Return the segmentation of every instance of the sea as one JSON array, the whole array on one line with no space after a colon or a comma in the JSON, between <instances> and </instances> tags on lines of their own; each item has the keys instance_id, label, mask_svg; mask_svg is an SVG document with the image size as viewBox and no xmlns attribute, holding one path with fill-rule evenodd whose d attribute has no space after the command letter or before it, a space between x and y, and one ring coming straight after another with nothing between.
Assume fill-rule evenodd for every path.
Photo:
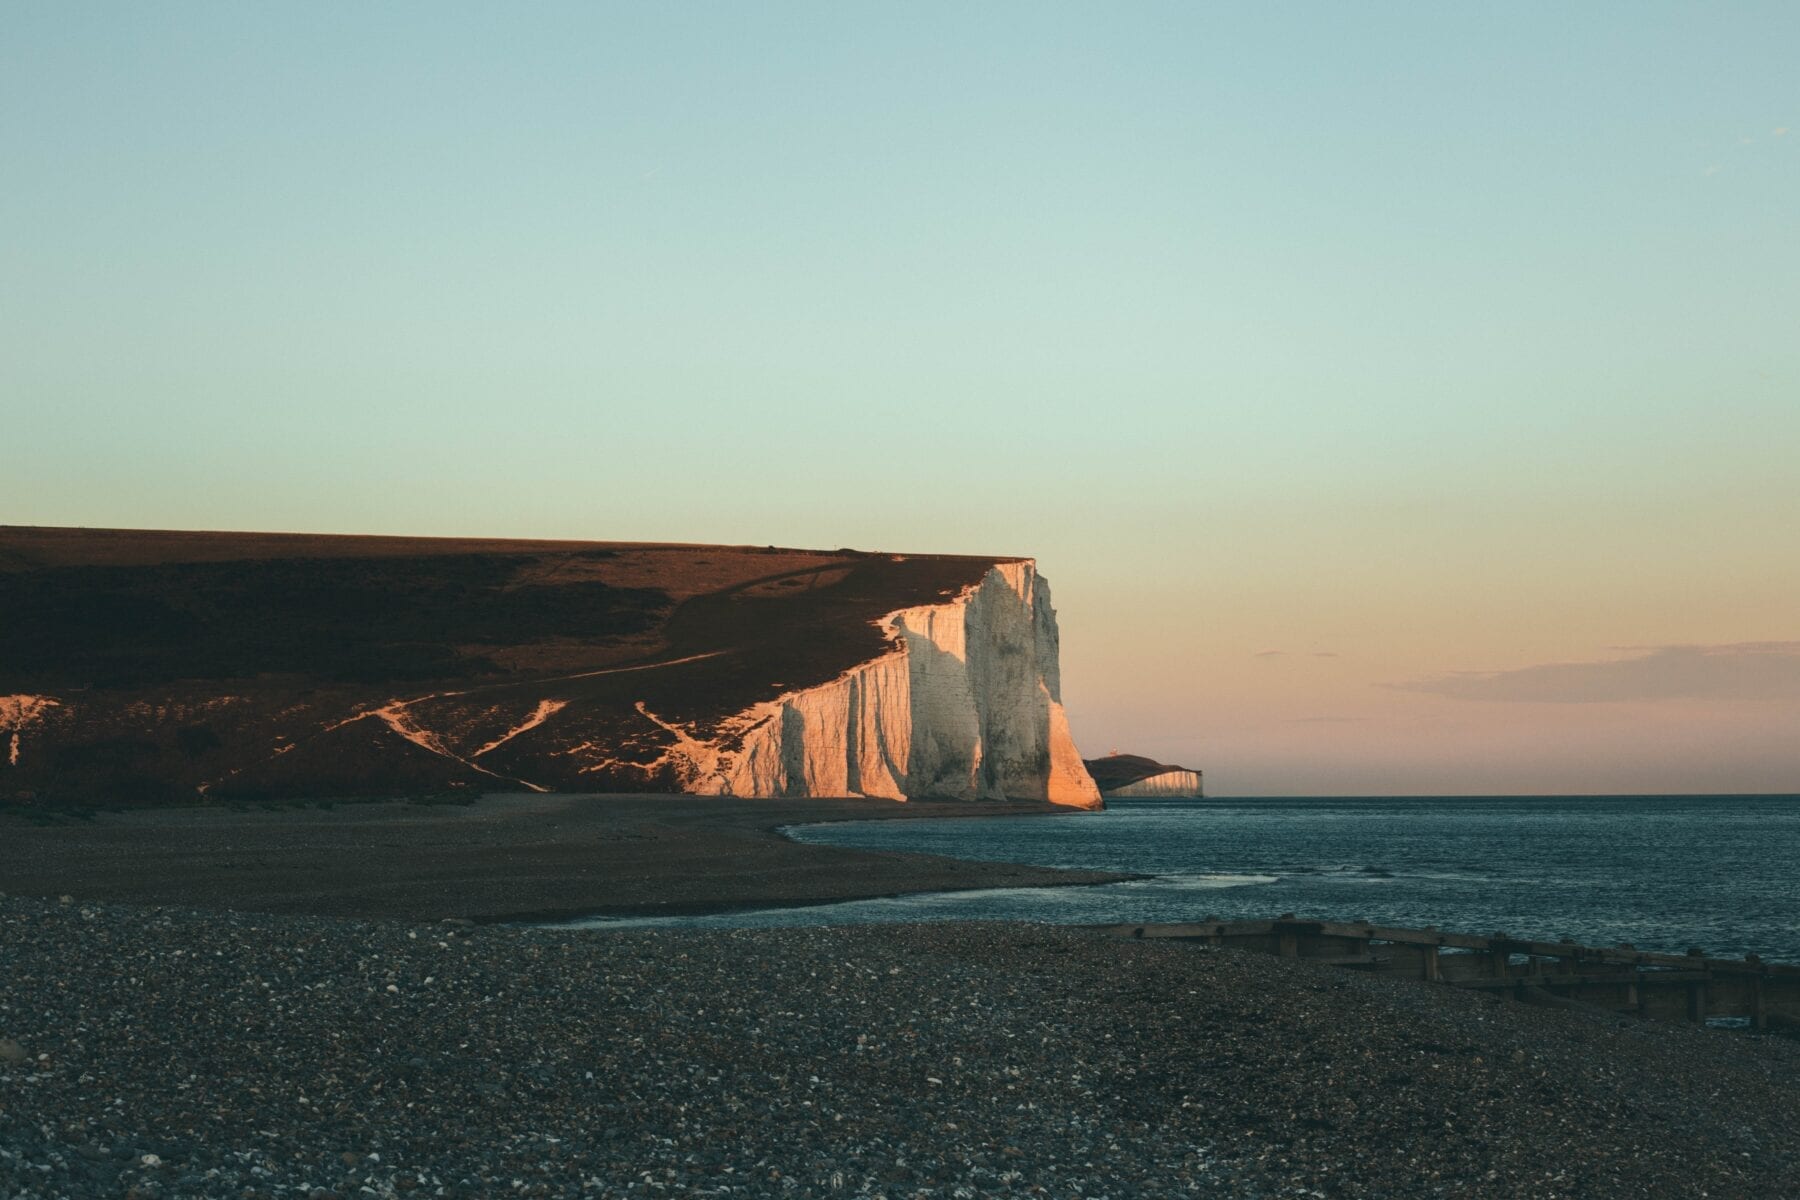
<instances>
[{"instance_id":1,"label":"sea","mask_svg":"<svg viewBox=\"0 0 1800 1200\"><path fill-rule=\"evenodd\" d=\"M789 827L788 836L806 843L1129 873L1145 877L1115 884L951 892L680 918L586 919L581 926L755 927L997 919L1076 924L1268 918L1282 914L1532 938L1680 953L1697 946L1708 955L1800 963L1800 796L1706 796L1297 798L1110 801L1106 812L1029 817L979 817L830 823Z\"/></svg>"}]
</instances>

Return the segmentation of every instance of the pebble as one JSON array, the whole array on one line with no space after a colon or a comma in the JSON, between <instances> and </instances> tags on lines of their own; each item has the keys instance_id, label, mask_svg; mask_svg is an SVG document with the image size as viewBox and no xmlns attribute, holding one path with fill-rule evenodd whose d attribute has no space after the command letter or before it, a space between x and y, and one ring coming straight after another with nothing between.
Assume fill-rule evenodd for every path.
<instances>
[{"instance_id":1,"label":"pebble","mask_svg":"<svg viewBox=\"0 0 1800 1200\"><path fill-rule=\"evenodd\" d=\"M487 927L478 940L410 938L405 924L91 905L92 921L54 902L0 901L0 1017L19 1052L0 1091L0 1195L181 1197L608 1196L948 1199L962 1197L1471 1198L1800 1196L1800 1042L1518 1006L1451 989L1347 975L1313 964L1031 925L959 924L738 931L559 931Z\"/></svg>"}]
</instances>

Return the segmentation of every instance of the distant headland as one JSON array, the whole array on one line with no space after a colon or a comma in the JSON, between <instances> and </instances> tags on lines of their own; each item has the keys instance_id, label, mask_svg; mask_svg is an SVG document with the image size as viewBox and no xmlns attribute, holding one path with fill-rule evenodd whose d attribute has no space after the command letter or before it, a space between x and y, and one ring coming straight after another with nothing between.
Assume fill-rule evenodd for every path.
<instances>
[{"instance_id":1,"label":"distant headland","mask_svg":"<svg viewBox=\"0 0 1800 1200\"><path fill-rule=\"evenodd\" d=\"M1204 795L1203 772L1199 769L1167 764L1142 756L1115 752L1103 758L1086 760L1085 765L1104 797L1137 798L1199 798Z\"/></svg>"}]
</instances>

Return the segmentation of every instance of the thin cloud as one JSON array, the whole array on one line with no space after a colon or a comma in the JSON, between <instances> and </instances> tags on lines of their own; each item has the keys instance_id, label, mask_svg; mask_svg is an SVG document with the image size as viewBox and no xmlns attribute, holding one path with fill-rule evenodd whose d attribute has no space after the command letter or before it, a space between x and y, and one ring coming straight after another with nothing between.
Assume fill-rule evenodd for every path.
<instances>
[{"instance_id":1,"label":"thin cloud","mask_svg":"<svg viewBox=\"0 0 1800 1200\"><path fill-rule=\"evenodd\" d=\"M1259 658L1268 658L1281 657L1286 655L1286 651L1276 650L1264 650L1266 651L1256 652L1253 656Z\"/></svg>"},{"instance_id":2,"label":"thin cloud","mask_svg":"<svg viewBox=\"0 0 1800 1200\"><path fill-rule=\"evenodd\" d=\"M1800 641L1621 647L1633 657L1607 661L1541 664L1499 672L1462 672L1382 686L1461 700L1555 703L1596 703L1704 698L1725 700L1800 701Z\"/></svg>"},{"instance_id":3,"label":"thin cloud","mask_svg":"<svg viewBox=\"0 0 1800 1200\"><path fill-rule=\"evenodd\" d=\"M1366 722L1369 718L1341 716L1307 716L1309 717L1293 718L1289 719L1289 723L1308 724L1326 724L1359 723Z\"/></svg>"},{"instance_id":4,"label":"thin cloud","mask_svg":"<svg viewBox=\"0 0 1800 1200\"><path fill-rule=\"evenodd\" d=\"M1783 137L1789 132L1789 128L1785 126L1773 128L1770 136L1777 137Z\"/></svg>"},{"instance_id":5,"label":"thin cloud","mask_svg":"<svg viewBox=\"0 0 1800 1200\"><path fill-rule=\"evenodd\" d=\"M1312 652L1311 656L1317 658L1336 658L1341 656L1336 652Z\"/></svg>"},{"instance_id":6,"label":"thin cloud","mask_svg":"<svg viewBox=\"0 0 1800 1200\"><path fill-rule=\"evenodd\" d=\"M1722 169L1721 165L1716 164L1706 166L1702 173L1705 176L1712 176L1718 173Z\"/></svg>"}]
</instances>

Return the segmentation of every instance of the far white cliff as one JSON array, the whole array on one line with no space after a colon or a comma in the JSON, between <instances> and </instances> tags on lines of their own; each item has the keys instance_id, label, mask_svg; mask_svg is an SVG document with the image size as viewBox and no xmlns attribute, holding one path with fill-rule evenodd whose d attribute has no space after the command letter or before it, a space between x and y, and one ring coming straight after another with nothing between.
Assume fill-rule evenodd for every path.
<instances>
[{"instance_id":1,"label":"far white cliff","mask_svg":"<svg viewBox=\"0 0 1800 1200\"><path fill-rule=\"evenodd\" d=\"M997 564L975 585L947 602L898 610L883 620L892 649L829 682L757 706L724 723L721 741L701 741L644 713L679 738L669 758L692 792L754 797L813 796L1035 800L1082 808L1101 808L1103 801L1072 741L1061 701L1058 630L1047 584L1028 560ZM740 737L739 749L720 750Z\"/></svg>"},{"instance_id":2,"label":"far white cliff","mask_svg":"<svg viewBox=\"0 0 1800 1200\"><path fill-rule=\"evenodd\" d=\"M1104 794L1109 797L1132 798L1198 798L1204 795L1202 773L1198 771L1176 768L1143 778L1122 786L1108 789Z\"/></svg>"}]
</instances>

